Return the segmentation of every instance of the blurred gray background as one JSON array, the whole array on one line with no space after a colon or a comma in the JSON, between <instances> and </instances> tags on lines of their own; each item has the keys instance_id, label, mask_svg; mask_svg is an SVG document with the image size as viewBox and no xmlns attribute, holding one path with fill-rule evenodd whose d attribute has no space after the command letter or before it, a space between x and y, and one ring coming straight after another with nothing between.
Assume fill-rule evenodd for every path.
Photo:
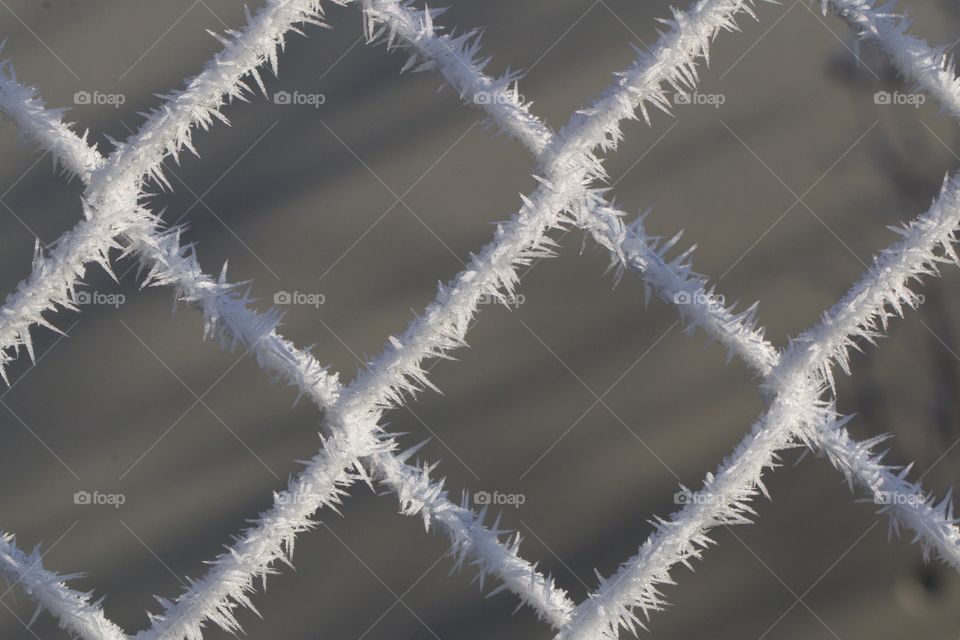
<instances>
[{"instance_id":1,"label":"blurred gray background","mask_svg":"<svg viewBox=\"0 0 960 640\"><path fill-rule=\"evenodd\" d=\"M205 269L216 273L227 259L232 280L249 280L265 309L278 291L323 293L325 305L289 307L282 331L349 379L433 297L437 281L450 279L534 186L527 151L479 125L480 112L463 106L434 73L398 75L406 57L364 44L358 8L330 7L331 31L312 27L290 40L269 90L325 95L323 105L279 105L261 97L225 109L232 123L194 137L202 158L185 157L167 172L174 189L151 200L168 222L187 221ZM672 513L678 482L695 488L738 441L763 407L750 372L700 335L684 338L671 307L656 300L645 308L642 284L630 277L614 290L603 255L573 232L559 235L561 255L525 271L518 308L485 307L456 361L430 365L443 395L428 393L387 418L406 446L433 437L423 452L457 498L463 490L523 494L525 504L503 510L503 525L524 534L523 552L579 599L648 537L650 517ZM36 331L38 367L24 359L9 371L15 385L0 392L0 526L27 548L42 542L48 568L87 573L74 584L106 597L105 611L130 632L144 627L156 595L171 597L256 513L317 448L318 413L282 385L271 385L251 360L201 341L200 314L182 306L173 317L168 289L140 290L129 260L118 265L119 287L97 268L88 277L89 291L127 296L118 309L102 304L52 318L70 337ZM717 39L700 91L724 96L723 106L693 105L624 126L625 141L607 163L617 202L631 214L653 207L647 226L660 236L686 229L684 244L698 243L695 266L717 280L728 301L760 302L760 317L775 345L812 324L895 236L885 228L926 210L943 177L960 165L957 126L930 105L875 105L876 91L909 91L869 46L857 66L844 25L789 0L758 6L759 23L741 17L742 31ZM887 524L873 505L856 502L828 463L797 451L767 480L774 500L757 502L757 524L714 533L718 545L665 592L672 604L640 635L663 639L954 640L960 636L960 580L901 537L887 543ZM294 563L253 598L262 616L239 614L247 635L256 639L549 638L549 630L507 593L484 600L468 569L452 575L444 537L397 513L397 499L357 485L337 515L323 511L317 530L298 539ZM49 106L73 106L76 92L124 95L123 105L78 105L68 115L105 152L140 125L142 112L197 69L220 46L205 31L242 25L243 4L232 0L114 1L1 0L0 29L21 80L38 87ZM893 433L891 460L917 462L913 476L940 495L959 482L960 270L949 268L926 286L927 305L892 324L889 337L854 360L854 378L840 381L839 404L857 436ZM558 127L634 57L630 45L652 44L669 3L658 0L448 0L447 25L482 26L492 71L528 69L520 89L551 126ZM79 219L81 186L55 175L49 158L20 144L14 126L0 125L0 290L12 290L28 273L35 236L49 244ZM2 589L0 638L63 638L45 613L27 630L34 606L18 589ZM960 34L960 10L949 0L913 0L914 31L931 42L952 44ZM74 505L80 490L124 494L123 507Z\"/></svg>"}]
</instances>

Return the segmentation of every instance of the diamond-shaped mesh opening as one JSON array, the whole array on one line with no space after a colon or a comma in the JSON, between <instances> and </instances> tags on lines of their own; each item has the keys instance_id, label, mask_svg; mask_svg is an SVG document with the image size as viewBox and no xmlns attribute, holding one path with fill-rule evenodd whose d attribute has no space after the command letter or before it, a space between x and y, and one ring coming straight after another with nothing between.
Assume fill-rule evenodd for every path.
<instances>
[{"instance_id":1,"label":"diamond-shaped mesh opening","mask_svg":"<svg viewBox=\"0 0 960 640\"><path fill-rule=\"evenodd\" d=\"M954 319L960 311L948 291L959 283L956 274L945 273L943 278L924 290L925 305L892 328L884 349L859 355L853 362L854 375L839 386L844 410L860 416L852 430L861 437L891 434L891 456L900 464L913 463L932 491L945 492L957 482L958 447L953 445L960 437L960 421L950 398L960 362L957 358L958 346ZM909 369L897 364L906 361L914 363Z\"/></svg>"},{"instance_id":2,"label":"diamond-shaped mesh opening","mask_svg":"<svg viewBox=\"0 0 960 640\"><path fill-rule=\"evenodd\" d=\"M607 165L615 185L613 192L627 212L653 207L647 223L651 232L668 237L683 229L682 247L697 243L696 267L716 279L727 301L759 301L768 337L778 344L817 321L820 314L857 279L874 254L892 241L886 226L905 222L927 207L942 185L942 176L955 168L958 159L940 142L953 140L955 125L930 99L921 104L875 104L878 92L914 97L910 84L900 79L884 54L869 42L858 48L859 66L850 43L836 36L845 27L838 19L811 13L802 3L789 3L784 7L760 6L760 22L745 21L746 42L721 38L711 50L711 70L705 70L691 104L673 92L673 118L657 115L657 126L649 129L643 122L626 125L627 138Z\"/></svg>"},{"instance_id":3,"label":"diamond-shaped mesh opening","mask_svg":"<svg viewBox=\"0 0 960 640\"><path fill-rule=\"evenodd\" d=\"M80 316L68 317L69 338L37 341L40 366L24 371L4 397L2 424L12 443L3 453L4 484L18 490L7 494L10 528L17 531L24 546L57 541L56 552L83 559L84 587L109 595L104 610L128 629L142 624L142 610L155 608L153 594L179 590L183 576L196 576L234 530L270 504L270 492L284 488L286 478L301 468L293 461L317 446L317 414L304 404L290 410L290 391L282 385L265 385L261 372L243 351L223 352L212 342L200 343L201 324L192 310L182 309L170 320L170 293L162 288L139 291L131 276L118 288L105 277L85 288L94 296ZM101 504L76 504L77 492L121 498ZM256 400L247 406L233 402L239 392ZM68 373L75 362L82 362L82 377ZM57 402L48 401L51 388L59 390ZM139 395L136 388L148 388L151 392Z\"/></svg>"}]
</instances>

